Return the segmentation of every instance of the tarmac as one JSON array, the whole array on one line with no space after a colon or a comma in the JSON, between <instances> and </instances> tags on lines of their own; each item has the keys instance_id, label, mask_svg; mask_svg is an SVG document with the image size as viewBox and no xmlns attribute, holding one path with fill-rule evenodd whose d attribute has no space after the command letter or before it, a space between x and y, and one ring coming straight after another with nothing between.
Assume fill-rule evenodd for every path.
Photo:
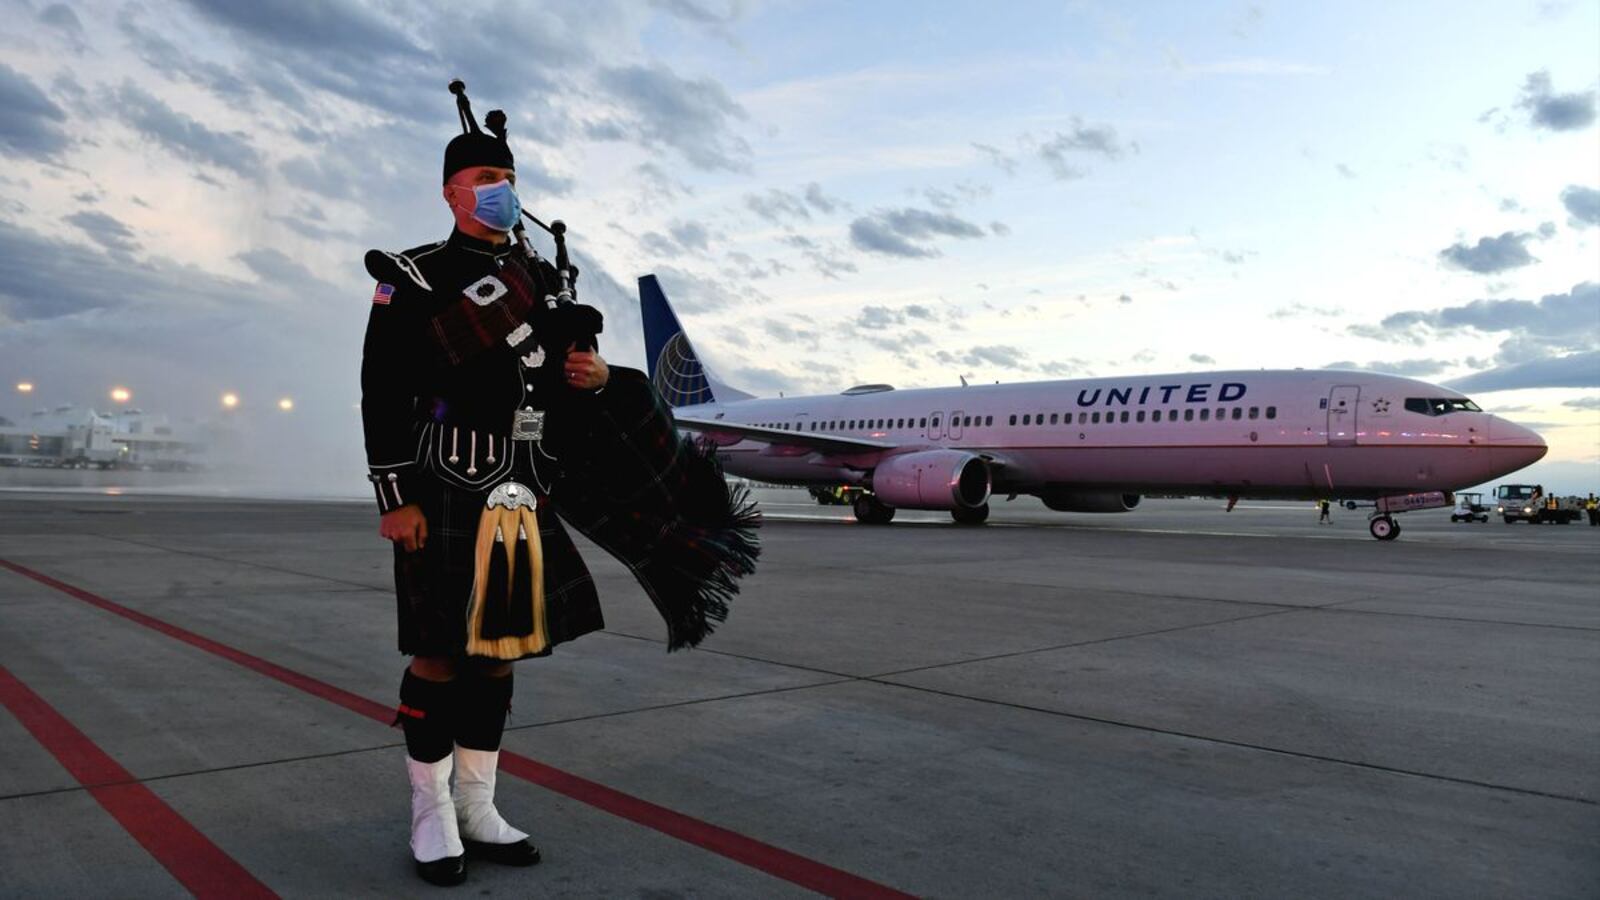
<instances>
[{"instance_id":1,"label":"tarmac","mask_svg":"<svg viewBox=\"0 0 1600 900\"><path fill-rule=\"evenodd\" d=\"M540 845L546 861L526 870L475 864L458 895L501 897L1191 897L1597 897L1600 884L1600 527L1448 523L1448 510L1407 514L1397 542L1371 540L1363 513L1338 509L1324 526L1310 504L1150 500L1128 515L1057 515L1030 501L998 502L989 526L959 527L939 513L902 513L892 526L864 526L796 491L764 490L763 558L726 624L697 651L666 654L663 624L625 570L591 545L580 545L599 582L608 628L519 666L498 805ZM370 505L86 493L0 492L0 897L439 896L411 873L403 741L389 722L403 660L395 651L391 556Z\"/></svg>"}]
</instances>

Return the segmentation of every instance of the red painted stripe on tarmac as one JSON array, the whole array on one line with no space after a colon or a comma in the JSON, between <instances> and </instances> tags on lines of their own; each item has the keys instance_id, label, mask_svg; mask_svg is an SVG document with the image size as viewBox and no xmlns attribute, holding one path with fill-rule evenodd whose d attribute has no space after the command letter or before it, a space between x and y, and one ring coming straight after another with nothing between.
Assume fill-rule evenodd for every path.
<instances>
[{"instance_id":1,"label":"red painted stripe on tarmac","mask_svg":"<svg viewBox=\"0 0 1600 900\"><path fill-rule=\"evenodd\" d=\"M276 898L275 894L131 774L5 667L0 665L0 701L117 822L190 892L200 898Z\"/></svg>"},{"instance_id":2,"label":"red painted stripe on tarmac","mask_svg":"<svg viewBox=\"0 0 1600 900\"><path fill-rule=\"evenodd\" d=\"M649 828L802 887L833 897L870 898L909 898L913 895L599 784L510 751L502 751L499 764L503 771L585 804ZM133 609L8 560L0 559L0 566L102 610L124 618L387 725L394 719L394 709Z\"/></svg>"}]
</instances>

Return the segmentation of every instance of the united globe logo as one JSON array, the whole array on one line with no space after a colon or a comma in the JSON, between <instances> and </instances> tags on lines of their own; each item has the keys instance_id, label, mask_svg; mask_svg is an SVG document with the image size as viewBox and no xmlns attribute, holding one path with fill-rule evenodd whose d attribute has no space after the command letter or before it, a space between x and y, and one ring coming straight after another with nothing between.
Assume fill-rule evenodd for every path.
<instances>
[{"instance_id":1,"label":"united globe logo","mask_svg":"<svg viewBox=\"0 0 1600 900\"><path fill-rule=\"evenodd\" d=\"M669 339L658 354L655 367L654 386L671 407L677 407L709 402L713 399L711 389L702 365L696 357L684 333L679 332Z\"/></svg>"}]
</instances>

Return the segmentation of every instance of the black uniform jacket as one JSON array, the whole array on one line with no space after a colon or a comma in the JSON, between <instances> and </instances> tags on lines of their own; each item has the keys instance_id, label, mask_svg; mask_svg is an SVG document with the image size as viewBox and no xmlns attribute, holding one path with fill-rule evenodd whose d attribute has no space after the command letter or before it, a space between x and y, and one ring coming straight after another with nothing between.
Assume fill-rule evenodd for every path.
<instances>
[{"instance_id":1,"label":"black uniform jacket","mask_svg":"<svg viewBox=\"0 0 1600 900\"><path fill-rule=\"evenodd\" d=\"M470 289L482 296L481 281L506 265L522 266L554 295L556 272L545 262L509 258L516 250L479 241L456 231L447 240L398 253L368 253L368 268L377 280L361 366L362 407L369 471L381 512L392 510L441 483L452 490L485 493L506 480L519 480L544 494L563 520L628 565L668 623L670 649L694 645L724 619L740 578L754 571L759 514L743 489L729 491L712 454L677 433L670 411L641 371L612 366L609 383L597 394L570 388L561 375L566 338L541 334L537 315L466 359L443 350L433 319ZM557 586L586 573L575 550L546 556L545 584ZM510 440L519 411L540 414L538 440ZM600 623L597 610L566 610L567 621Z\"/></svg>"}]
</instances>

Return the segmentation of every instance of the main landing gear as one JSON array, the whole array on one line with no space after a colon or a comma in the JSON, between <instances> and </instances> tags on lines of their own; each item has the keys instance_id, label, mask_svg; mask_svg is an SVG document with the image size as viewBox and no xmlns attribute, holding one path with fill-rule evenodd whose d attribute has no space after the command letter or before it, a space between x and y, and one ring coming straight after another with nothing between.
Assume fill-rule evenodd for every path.
<instances>
[{"instance_id":1,"label":"main landing gear","mask_svg":"<svg viewBox=\"0 0 1600 900\"><path fill-rule=\"evenodd\" d=\"M956 508L951 510L951 515L955 523L963 525L979 525L984 523L988 518L990 510L989 504L985 503L975 508Z\"/></svg>"},{"instance_id":2,"label":"main landing gear","mask_svg":"<svg viewBox=\"0 0 1600 900\"><path fill-rule=\"evenodd\" d=\"M853 503L853 511L858 521L864 524L889 524L895 516L895 509L882 503L873 495L869 493L863 492L857 495Z\"/></svg>"}]
</instances>

